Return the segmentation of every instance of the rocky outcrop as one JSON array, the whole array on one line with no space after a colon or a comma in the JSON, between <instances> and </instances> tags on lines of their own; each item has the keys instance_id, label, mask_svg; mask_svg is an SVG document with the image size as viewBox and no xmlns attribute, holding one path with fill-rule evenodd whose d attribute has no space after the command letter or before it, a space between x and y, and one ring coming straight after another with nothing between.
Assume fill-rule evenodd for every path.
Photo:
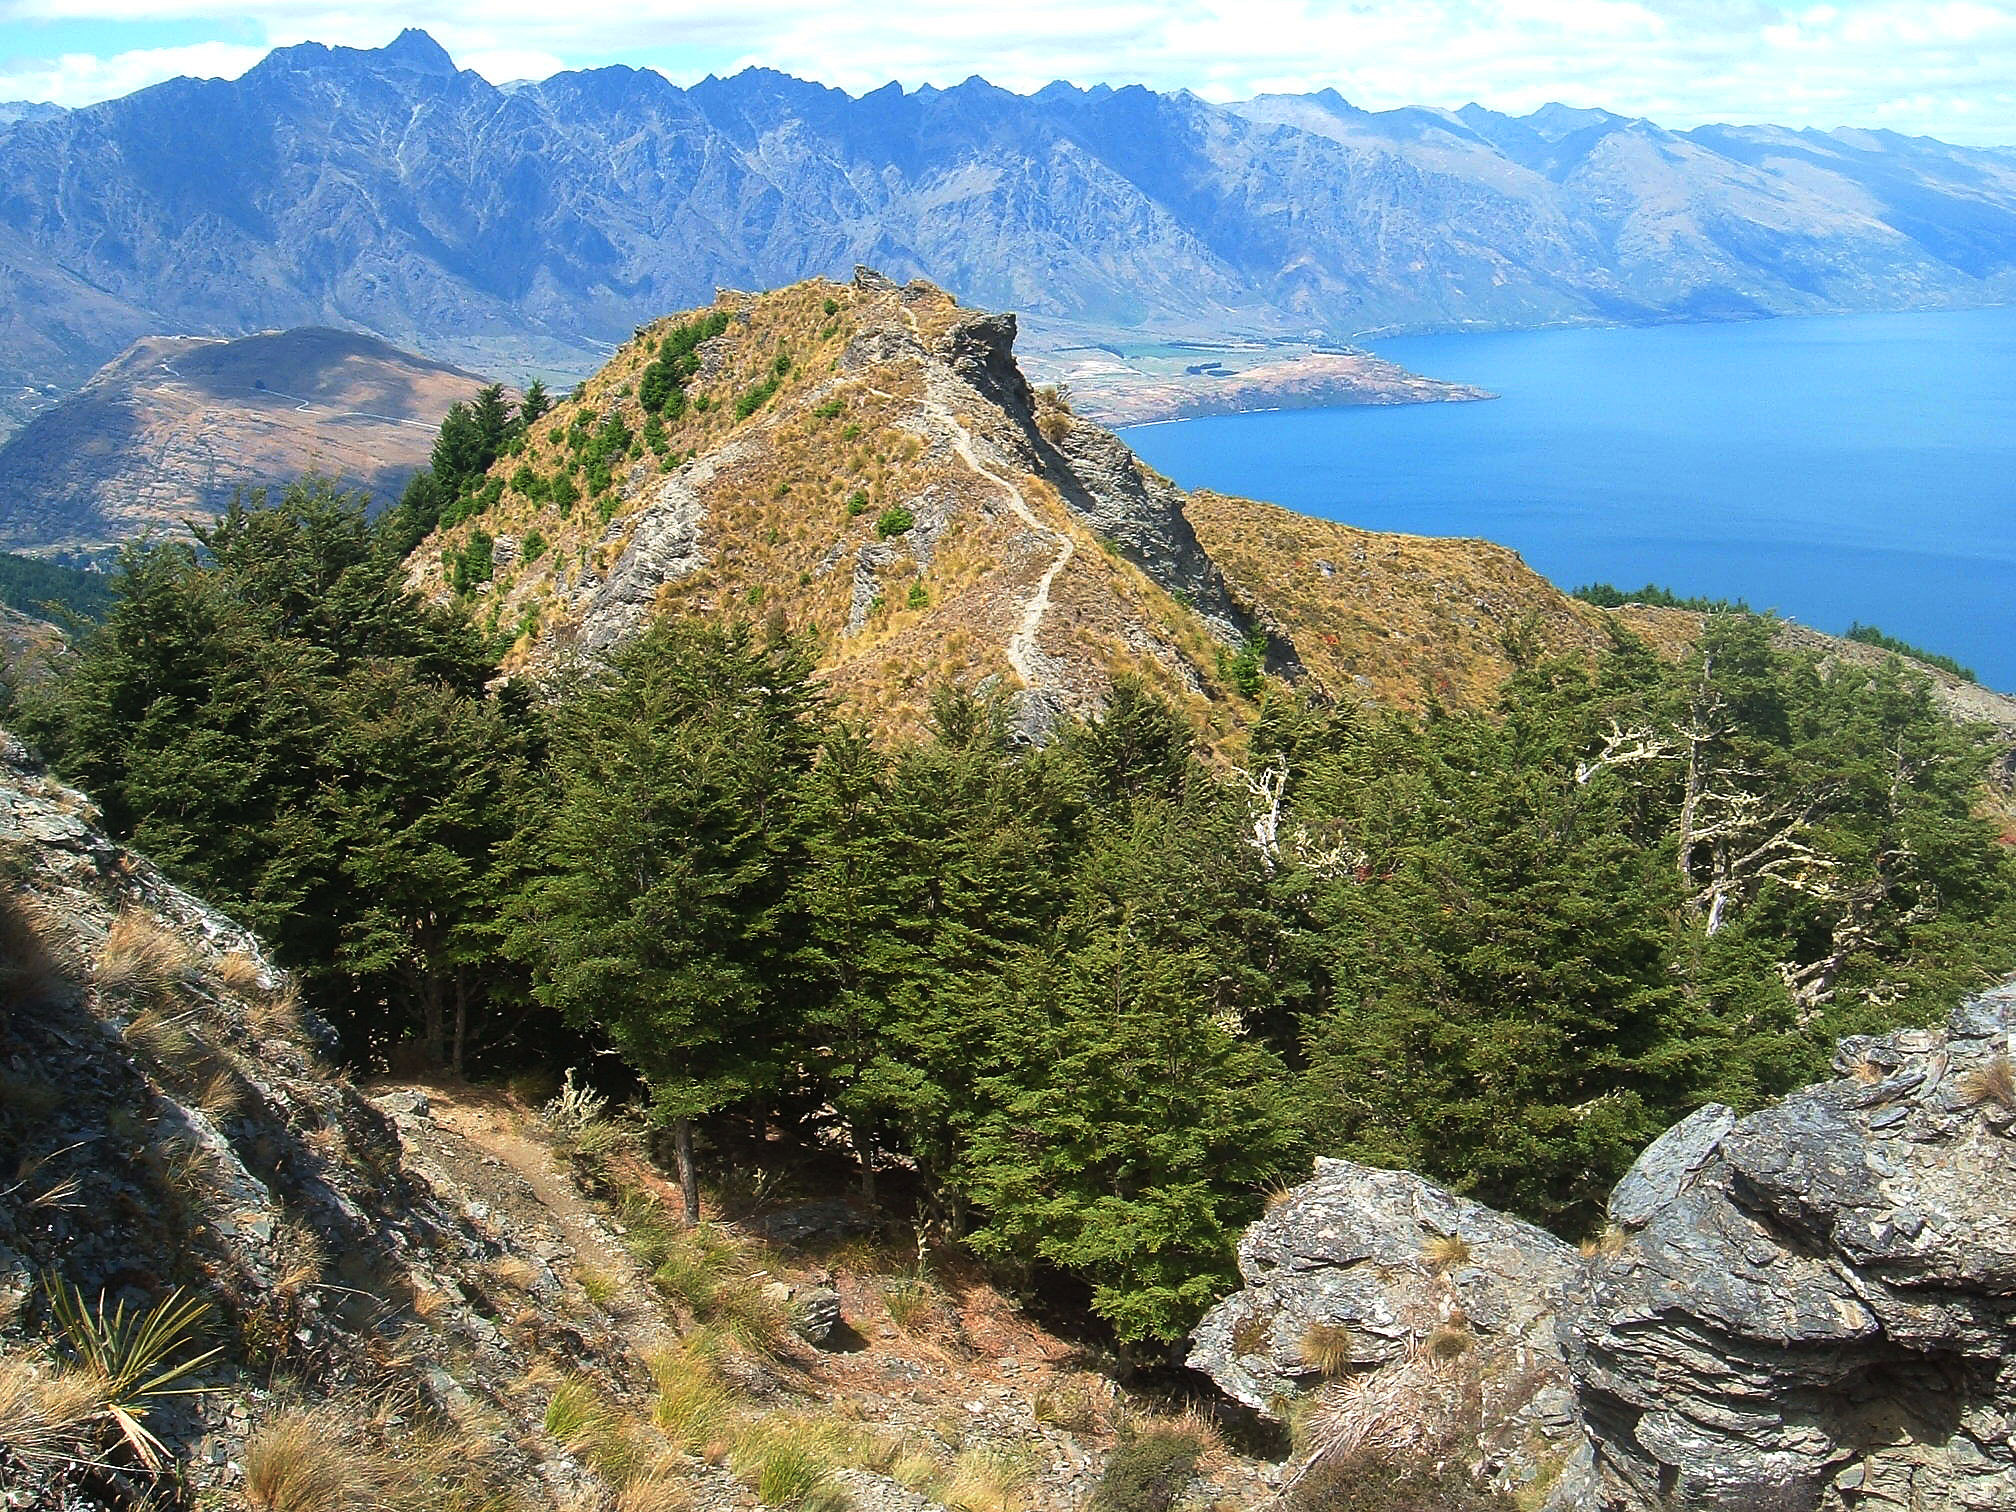
<instances>
[{"instance_id":1,"label":"rocky outcrop","mask_svg":"<svg viewBox=\"0 0 2016 1512\"><path fill-rule=\"evenodd\" d=\"M1459 1197L1411 1173L1371 1168L1342 1160L1320 1159L1315 1178L1297 1189L1249 1231L1238 1248L1244 1289L1209 1312L1194 1333L1189 1365L1207 1372L1235 1399L1269 1414L1325 1378L1398 1361L1440 1328L1459 1326L1478 1338L1560 1359L1553 1343L1551 1299L1570 1277L1575 1252L1543 1230Z\"/></svg>"},{"instance_id":2,"label":"rocky outcrop","mask_svg":"<svg viewBox=\"0 0 2016 1512\"><path fill-rule=\"evenodd\" d=\"M620 1339L526 1257L519 1240L416 1170L395 1121L328 1066L329 1030L294 1007L287 980L251 933L103 834L89 799L51 779L13 738L0 731L0 1171L0 1371L37 1358L33 1342L57 1280L111 1306L143 1311L181 1286L205 1306L205 1331L223 1353L197 1377L201 1393L156 1403L146 1420L206 1499L236 1484L250 1427L279 1406L269 1384L283 1377L312 1398L399 1391L415 1410L481 1426L468 1440L503 1480L562 1491L576 1470L546 1465L519 1446L542 1410L515 1393L533 1363L554 1354L604 1382L642 1384L645 1369ZM147 1479L107 1469L120 1495L66 1500L67 1461L18 1455L0 1432L0 1503L21 1507L142 1505ZM526 1275L506 1326L499 1275Z\"/></svg>"},{"instance_id":3,"label":"rocky outcrop","mask_svg":"<svg viewBox=\"0 0 2016 1512\"><path fill-rule=\"evenodd\" d=\"M2016 1367L2006 1350L2016 1319L2016 1092L2009 1057L2016 1020L2016 990L2004 989L1965 1004L1942 1033L1915 1031L1842 1042L1834 1067L1842 1076L1740 1120L1724 1109L1707 1108L1651 1146L1613 1196L1610 1215L1623 1231L1621 1246L1584 1269L1561 1316L1591 1435L1606 1465L1638 1497L1727 1512L1768 1507L1788 1512L1868 1506L1986 1509L2016 1506Z\"/></svg>"},{"instance_id":4,"label":"rocky outcrop","mask_svg":"<svg viewBox=\"0 0 2016 1512\"><path fill-rule=\"evenodd\" d=\"M1834 1079L1743 1118L1718 1105L1702 1109L1650 1146L1611 1195L1609 1235L1575 1257L1548 1237L1405 1175L1330 1162L1255 1227L1240 1248L1246 1289L1217 1307L1198 1331L1192 1361L1237 1398L1273 1412L1320 1383L1312 1349L1296 1355L1298 1331L1341 1325L1352 1347L1324 1362L1346 1374L1387 1370L1455 1308L1478 1339L1516 1340L1565 1391L1552 1416L1512 1397L1483 1414L1484 1438L1526 1442L1537 1419L1585 1441L1586 1453L1569 1453L1548 1505L1585 1512L1692 1508L1707 1512L1845 1512L1858 1508L1992 1509L2016 1506L2016 1367L2006 1347L2016 1324L2016 1069L2016 986L1966 1002L1945 1027L1842 1042ZM1464 1237L1466 1262L1437 1274L1424 1235ZM1510 1480L1526 1467L1516 1452L1496 1468Z\"/></svg>"}]
</instances>

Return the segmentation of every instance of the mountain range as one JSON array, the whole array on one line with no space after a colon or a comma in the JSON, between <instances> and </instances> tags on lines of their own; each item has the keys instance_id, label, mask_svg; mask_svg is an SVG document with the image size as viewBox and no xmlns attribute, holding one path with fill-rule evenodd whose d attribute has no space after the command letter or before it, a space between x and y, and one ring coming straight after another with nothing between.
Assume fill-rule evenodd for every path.
<instances>
[{"instance_id":1,"label":"mountain range","mask_svg":"<svg viewBox=\"0 0 2016 1512\"><path fill-rule=\"evenodd\" d=\"M706 302L717 287L770 287L867 261L896 277L927 276L977 304L1025 312L1039 376L1069 350L1226 338L1319 345L1389 331L1708 318L2002 302L2016 293L2016 151L1959 147L1878 131L1716 126L1681 132L1603 111L1551 106L1519 119L1481 108L1362 111L1332 92L1215 105L1186 92L1054 84L1024 97L974 78L954 87L848 93L759 68L679 89L656 72L611 66L498 87L461 68L426 34L411 30L377 51L304 44L275 51L236 81L182 79L64 113L25 109L0 131L0 378L17 421L143 335L344 326L483 371L584 374L661 311Z\"/></svg>"}]
</instances>

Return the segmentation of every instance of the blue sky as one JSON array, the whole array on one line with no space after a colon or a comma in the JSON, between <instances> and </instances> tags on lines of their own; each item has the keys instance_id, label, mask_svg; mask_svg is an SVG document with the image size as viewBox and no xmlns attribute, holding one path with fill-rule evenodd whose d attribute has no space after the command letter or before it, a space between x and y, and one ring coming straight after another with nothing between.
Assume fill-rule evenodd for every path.
<instances>
[{"instance_id":1,"label":"blue sky","mask_svg":"<svg viewBox=\"0 0 2016 1512\"><path fill-rule=\"evenodd\" d=\"M1555 99L1646 115L1671 125L1768 120L1796 126L1870 125L1976 143L2016 144L2016 0L1846 0L1802 5L1760 0L1015 0L879 0L868 6L821 0L639 0L625 8L554 6L550 0L256 0L250 10L209 0L0 0L0 97L88 104L182 73L235 77L272 46L307 40L379 46L406 24L425 26L464 64L497 81L616 61L658 68L678 83L757 62L860 92L886 82L950 84L976 72L1010 88L1032 89L1054 78L1188 88L1214 99L1331 86L1363 105L1482 103L1518 111Z\"/></svg>"}]
</instances>

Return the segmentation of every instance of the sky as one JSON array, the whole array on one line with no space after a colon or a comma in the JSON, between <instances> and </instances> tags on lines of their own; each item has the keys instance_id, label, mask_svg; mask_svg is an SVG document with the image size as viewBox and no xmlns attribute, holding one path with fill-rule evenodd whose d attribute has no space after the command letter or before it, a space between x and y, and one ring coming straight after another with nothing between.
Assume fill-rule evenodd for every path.
<instances>
[{"instance_id":1,"label":"sky","mask_svg":"<svg viewBox=\"0 0 2016 1512\"><path fill-rule=\"evenodd\" d=\"M1978 144L2016 145L2016 0L1847 0L1805 5L1756 0L1014 0L735 0L635 0L621 7L555 5L549 0L95 0L0 0L0 97L79 106L181 74L236 77L273 47L305 40L378 47L408 24L426 28L464 65L497 82L616 62L659 69L677 84L759 63L859 93L886 83L951 85L975 73L1022 92L1056 79L1190 89L1214 101L1332 87L1367 108L1477 102L1518 113L1552 100L1603 107L1682 128L1713 121L1872 126Z\"/></svg>"}]
</instances>

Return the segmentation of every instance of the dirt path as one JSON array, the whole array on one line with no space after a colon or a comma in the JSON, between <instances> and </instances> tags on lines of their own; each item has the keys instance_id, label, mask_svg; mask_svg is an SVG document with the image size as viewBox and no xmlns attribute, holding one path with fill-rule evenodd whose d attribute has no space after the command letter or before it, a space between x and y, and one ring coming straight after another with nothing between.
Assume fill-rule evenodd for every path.
<instances>
[{"instance_id":1,"label":"dirt path","mask_svg":"<svg viewBox=\"0 0 2016 1512\"><path fill-rule=\"evenodd\" d=\"M1019 628L1007 641L1004 652L1007 662L1026 686L1035 687L1041 680L1033 658L1040 653L1038 642L1042 622L1049 608L1052 584L1076 552L1074 539L1044 523L1033 510L1021 489L1010 479L982 461L974 448L972 434L962 420L943 402L930 394L927 387L922 403L927 415L950 433L955 453L975 472L997 485L1004 493L1012 511L1029 529L1058 546L1057 554L1040 579L1034 593L1025 607ZM907 308L900 311L914 335L919 332L914 313Z\"/></svg>"},{"instance_id":2,"label":"dirt path","mask_svg":"<svg viewBox=\"0 0 2016 1512\"><path fill-rule=\"evenodd\" d=\"M502 1094L490 1088L452 1085L406 1084L427 1099L428 1114L418 1127L434 1131L427 1152L468 1193L508 1216L514 1228L540 1225L552 1231L561 1264L601 1274L614 1287L603 1307L616 1330L642 1360L676 1342L649 1279L594 1204L583 1196L548 1144L525 1130L525 1115ZM373 1087L374 1095L390 1088Z\"/></svg>"}]
</instances>

